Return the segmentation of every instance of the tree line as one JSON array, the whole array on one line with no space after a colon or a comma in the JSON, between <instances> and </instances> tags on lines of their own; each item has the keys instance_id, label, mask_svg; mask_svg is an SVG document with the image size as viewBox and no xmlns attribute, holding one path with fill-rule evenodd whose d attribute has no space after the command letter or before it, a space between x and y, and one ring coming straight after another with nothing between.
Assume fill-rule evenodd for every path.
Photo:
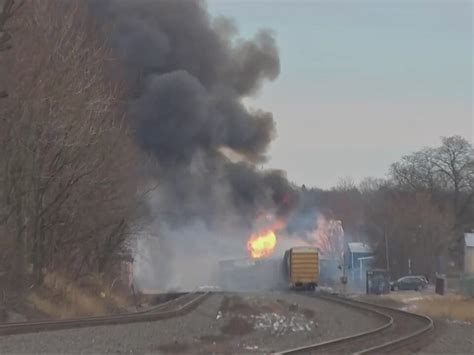
<instances>
[{"instance_id":1,"label":"tree line","mask_svg":"<svg viewBox=\"0 0 474 355\"><path fill-rule=\"evenodd\" d=\"M331 190L312 189L302 188L301 192L303 203L306 209L316 208L331 218L342 220L347 240L370 242L376 248L376 266L390 269L394 275L407 274L411 262L411 271L432 276L437 272L445 272L462 269L463 234L474 229L474 152L472 144L460 136L443 137L439 146L420 150L405 156L391 165L385 179L365 178L357 185L349 178L343 179Z\"/></svg>"},{"instance_id":2,"label":"tree line","mask_svg":"<svg viewBox=\"0 0 474 355\"><path fill-rule=\"evenodd\" d=\"M99 28L87 13L84 2L45 0L38 1L0 0L0 284L21 290L30 285L40 285L47 273L61 272L73 281L93 273L110 274L122 260L129 258L131 238L142 215L143 185L139 171L143 157L133 138L125 108L126 88L120 77L120 67L105 42L107 28ZM355 240L370 241L376 248L378 266L388 266L396 274L406 274L409 258L416 273L434 274L437 270L440 258L444 256L459 267L463 232L474 228L474 166L472 145L466 139L457 136L444 138L438 147L424 149L404 157L390 167L387 179L366 178L357 186L348 178L329 191L315 188L299 190L303 209L318 209L330 218L342 220L346 235Z\"/></svg>"},{"instance_id":3,"label":"tree line","mask_svg":"<svg viewBox=\"0 0 474 355\"><path fill-rule=\"evenodd\" d=\"M48 0L34 1L3 0L0 4L0 65L1 81L0 118L0 277L3 285L21 290L30 285L40 285L48 272L60 272L73 281L92 273L103 273L114 268L129 255L130 238L136 225L140 203L138 196L137 165L141 158L131 133L123 105L124 87L115 69L116 64L102 36L104 30L97 27L87 14L82 2L72 2Z\"/></svg>"}]
</instances>

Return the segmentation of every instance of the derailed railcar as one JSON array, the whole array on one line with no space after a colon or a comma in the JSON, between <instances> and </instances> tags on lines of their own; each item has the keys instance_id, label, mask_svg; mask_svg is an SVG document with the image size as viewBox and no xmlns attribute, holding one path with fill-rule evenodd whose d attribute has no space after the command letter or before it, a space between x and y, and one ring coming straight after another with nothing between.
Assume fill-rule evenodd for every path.
<instances>
[{"instance_id":1,"label":"derailed railcar","mask_svg":"<svg viewBox=\"0 0 474 355\"><path fill-rule=\"evenodd\" d=\"M253 259L247 258L245 259L237 259L220 261L218 265L218 284L223 290L232 291L272 290L280 289L284 288L285 282L281 274L281 258L277 259Z\"/></svg>"},{"instance_id":2,"label":"derailed railcar","mask_svg":"<svg viewBox=\"0 0 474 355\"><path fill-rule=\"evenodd\" d=\"M257 285L257 283L253 276L254 274L255 260L244 258L240 259L224 260L219 262L218 267L218 283L221 288L227 291L240 290L249 290L254 289Z\"/></svg>"},{"instance_id":3,"label":"derailed railcar","mask_svg":"<svg viewBox=\"0 0 474 355\"><path fill-rule=\"evenodd\" d=\"M292 288L309 289L314 290L317 285L318 285L320 276L319 251L317 247L295 247L286 251L284 255L283 265L284 271L289 287Z\"/></svg>"}]
</instances>

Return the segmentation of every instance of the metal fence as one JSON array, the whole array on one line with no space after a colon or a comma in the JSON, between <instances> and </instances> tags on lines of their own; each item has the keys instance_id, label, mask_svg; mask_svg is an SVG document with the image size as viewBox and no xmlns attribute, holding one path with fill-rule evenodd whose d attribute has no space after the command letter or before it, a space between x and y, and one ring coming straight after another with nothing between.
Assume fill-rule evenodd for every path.
<instances>
[{"instance_id":1,"label":"metal fence","mask_svg":"<svg viewBox=\"0 0 474 355\"><path fill-rule=\"evenodd\" d=\"M459 288L461 293L466 296L474 297L474 275L470 275L462 274L461 275L459 282Z\"/></svg>"}]
</instances>

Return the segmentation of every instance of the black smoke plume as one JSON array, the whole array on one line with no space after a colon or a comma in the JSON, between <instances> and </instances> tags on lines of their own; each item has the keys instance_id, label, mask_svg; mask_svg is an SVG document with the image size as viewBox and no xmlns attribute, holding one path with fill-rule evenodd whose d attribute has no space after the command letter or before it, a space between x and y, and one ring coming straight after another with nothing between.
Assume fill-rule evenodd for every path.
<instances>
[{"instance_id":1,"label":"black smoke plume","mask_svg":"<svg viewBox=\"0 0 474 355\"><path fill-rule=\"evenodd\" d=\"M275 39L270 31L260 30L251 40L241 39L232 20L225 18L212 18L209 14L205 2L186 0L91 0L91 7L97 18L109 28L111 46L125 67L131 96L129 109L138 140L144 150L156 157L159 166L156 175L159 186L152 199L153 213L169 226L179 226L199 220L211 225L231 215L245 221L251 221L259 209L271 209L281 216L287 214L294 201L293 190L281 171L261 171L256 165L265 162L268 145L275 136L275 124L271 113L259 110L249 110L241 101L246 97L255 94L266 80L273 80L279 75L280 65Z\"/></svg>"}]
</instances>

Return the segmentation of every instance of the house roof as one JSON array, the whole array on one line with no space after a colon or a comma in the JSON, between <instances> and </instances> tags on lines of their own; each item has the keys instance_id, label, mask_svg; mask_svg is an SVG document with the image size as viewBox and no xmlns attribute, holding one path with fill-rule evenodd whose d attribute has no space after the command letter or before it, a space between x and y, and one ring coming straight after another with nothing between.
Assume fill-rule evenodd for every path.
<instances>
[{"instance_id":1,"label":"house roof","mask_svg":"<svg viewBox=\"0 0 474 355\"><path fill-rule=\"evenodd\" d=\"M373 253L373 250L368 244L360 242L349 242L348 244L348 248L351 253Z\"/></svg>"},{"instance_id":2,"label":"house roof","mask_svg":"<svg viewBox=\"0 0 474 355\"><path fill-rule=\"evenodd\" d=\"M465 233L465 243L467 247L474 247L474 233Z\"/></svg>"}]
</instances>

